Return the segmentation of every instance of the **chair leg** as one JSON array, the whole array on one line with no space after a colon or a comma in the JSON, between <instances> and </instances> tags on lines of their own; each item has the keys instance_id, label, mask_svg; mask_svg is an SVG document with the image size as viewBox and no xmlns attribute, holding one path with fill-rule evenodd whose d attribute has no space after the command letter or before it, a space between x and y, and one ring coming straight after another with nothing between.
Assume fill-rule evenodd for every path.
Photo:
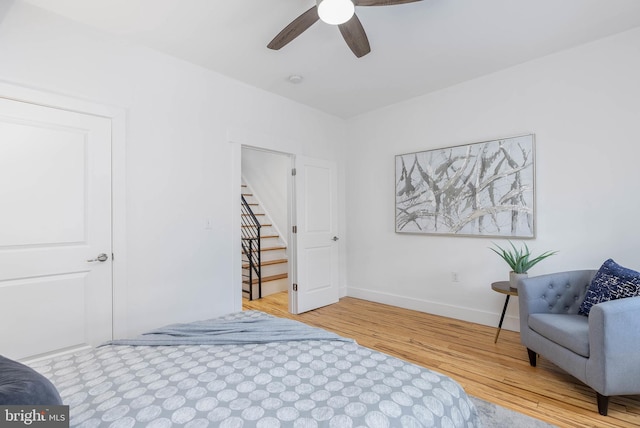
<instances>
[{"instance_id":1,"label":"chair leg","mask_svg":"<svg viewBox=\"0 0 640 428\"><path fill-rule=\"evenodd\" d=\"M532 367L536 367L536 363L537 353L528 348L527 349L530 364Z\"/></svg>"},{"instance_id":2,"label":"chair leg","mask_svg":"<svg viewBox=\"0 0 640 428\"><path fill-rule=\"evenodd\" d=\"M609 396L605 396L600 394L601 393L597 393L597 402L599 415L600 414L606 417L608 412Z\"/></svg>"}]
</instances>

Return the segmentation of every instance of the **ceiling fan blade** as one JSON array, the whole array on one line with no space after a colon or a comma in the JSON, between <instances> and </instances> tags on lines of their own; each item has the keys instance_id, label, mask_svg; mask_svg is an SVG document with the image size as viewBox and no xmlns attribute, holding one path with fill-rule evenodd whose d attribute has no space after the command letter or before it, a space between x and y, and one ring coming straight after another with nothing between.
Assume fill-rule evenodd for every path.
<instances>
[{"instance_id":1,"label":"ceiling fan blade","mask_svg":"<svg viewBox=\"0 0 640 428\"><path fill-rule=\"evenodd\" d=\"M355 55L359 58L369 53L370 51L370 47L369 42L363 27L358 17L354 14L352 18L345 23L338 26L343 37L347 44Z\"/></svg>"},{"instance_id":2,"label":"ceiling fan blade","mask_svg":"<svg viewBox=\"0 0 640 428\"><path fill-rule=\"evenodd\" d=\"M421 0L355 0L354 2L355 6L387 6L401 4L416 2Z\"/></svg>"},{"instance_id":3,"label":"ceiling fan blade","mask_svg":"<svg viewBox=\"0 0 640 428\"><path fill-rule=\"evenodd\" d=\"M314 6L299 16L283 29L267 46L269 49L277 50L286 45L301 34L317 21L319 20L317 6Z\"/></svg>"}]
</instances>

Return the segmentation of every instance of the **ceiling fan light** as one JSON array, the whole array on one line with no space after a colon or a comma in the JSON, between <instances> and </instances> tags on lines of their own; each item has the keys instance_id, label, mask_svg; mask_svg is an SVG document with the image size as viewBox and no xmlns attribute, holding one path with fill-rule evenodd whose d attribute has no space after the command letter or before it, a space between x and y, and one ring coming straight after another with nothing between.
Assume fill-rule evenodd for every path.
<instances>
[{"instance_id":1,"label":"ceiling fan light","mask_svg":"<svg viewBox=\"0 0 640 428\"><path fill-rule=\"evenodd\" d=\"M353 15L355 11L355 7L352 1L348 0L318 0L317 7L319 18L326 23L333 25L338 25L347 22Z\"/></svg>"}]
</instances>

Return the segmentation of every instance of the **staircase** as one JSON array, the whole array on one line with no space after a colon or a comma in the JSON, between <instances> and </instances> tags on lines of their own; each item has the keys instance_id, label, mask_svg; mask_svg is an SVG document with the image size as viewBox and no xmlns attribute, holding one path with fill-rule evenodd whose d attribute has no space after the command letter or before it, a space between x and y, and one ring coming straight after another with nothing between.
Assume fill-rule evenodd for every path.
<instances>
[{"instance_id":1,"label":"staircase","mask_svg":"<svg viewBox=\"0 0 640 428\"><path fill-rule=\"evenodd\" d=\"M242 184L242 196L247 204L241 214L243 217L241 223L243 230L243 259L242 266L243 288L243 297L253 299L288 290L288 271L287 248L274 226L250 188L246 184ZM260 223L260 245L259 257L252 255L252 260L259 265L259 275L255 270L251 271L248 255L245 249L249 249L249 242L254 235L247 229L252 229L251 224L254 217ZM258 248L257 242L253 242L250 247L254 252ZM250 212L245 211L248 207Z\"/></svg>"}]
</instances>

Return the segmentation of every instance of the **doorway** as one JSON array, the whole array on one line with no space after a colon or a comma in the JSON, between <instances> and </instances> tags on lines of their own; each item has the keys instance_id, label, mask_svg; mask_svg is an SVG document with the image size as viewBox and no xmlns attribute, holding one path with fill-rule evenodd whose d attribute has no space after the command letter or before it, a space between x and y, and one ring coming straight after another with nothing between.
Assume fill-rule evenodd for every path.
<instances>
[{"instance_id":1,"label":"doorway","mask_svg":"<svg viewBox=\"0 0 640 428\"><path fill-rule=\"evenodd\" d=\"M291 265L292 261L291 234L291 176L293 156L289 154L251 147L243 146L241 150L241 188L243 208L241 214L242 243L243 249L242 272L242 282L243 298L257 298L280 292L287 292L291 287Z\"/></svg>"},{"instance_id":2,"label":"doorway","mask_svg":"<svg viewBox=\"0 0 640 428\"><path fill-rule=\"evenodd\" d=\"M297 314L337 302L339 297L338 229L337 162L319 159L269 149L281 145L275 139L235 129L229 131L229 141L232 146L232 211L235 224L233 228L234 278L232 284L236 311L242 310L242 278L241 213L242 165L243 149L255 150L285 156L288 161L287 182L287 230L282 232L282 236L287 236L288 280L288 309L290 313Z\"/></svg>"}]
</instances>

